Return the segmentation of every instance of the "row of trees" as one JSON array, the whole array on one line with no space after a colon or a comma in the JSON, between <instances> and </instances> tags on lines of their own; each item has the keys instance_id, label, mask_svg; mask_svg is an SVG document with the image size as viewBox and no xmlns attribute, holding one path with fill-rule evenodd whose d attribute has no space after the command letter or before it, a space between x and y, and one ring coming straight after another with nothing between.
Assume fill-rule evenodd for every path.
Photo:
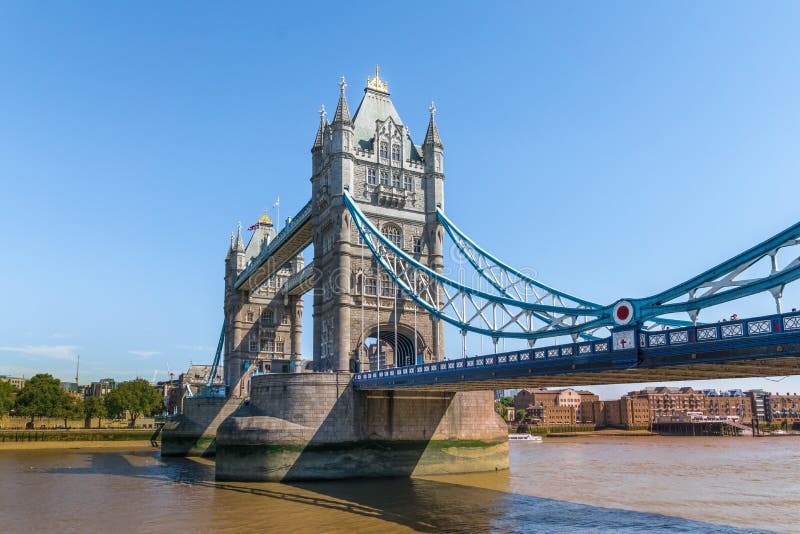
<instances>
[{"instance_id":1,"label":"row of trees","mask_svg":"<svg viewBox=\"0 0 800 534\"><path fill-rule=\"evenodd\" d=\"M91 396L84 399L66 392L61 386L60 381L49 374L37 374L27 381L22 389L18 391L6 382L0 382L0 409L4 415L13 410L16 414L30 418L29 426L33 427L36 417L63 418L65 428L69 419L83 418L88 429L93 418L98 418L98 426L105 418L116 419L128 416L130 427L135 426L136 420L143 415L147 416L159 413L162 409L162 396L146 380L140 379L124 382L101 398Z\"/></svg>"}]
</instances>

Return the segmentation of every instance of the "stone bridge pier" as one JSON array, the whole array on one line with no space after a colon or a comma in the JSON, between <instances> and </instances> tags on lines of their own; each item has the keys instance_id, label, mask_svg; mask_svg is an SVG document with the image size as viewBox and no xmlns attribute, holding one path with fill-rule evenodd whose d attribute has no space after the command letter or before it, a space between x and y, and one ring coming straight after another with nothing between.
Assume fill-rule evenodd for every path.
<instances>
[{"instance_id":1,"label":"stone bridge pier","mask_svg":"<svg viewBox=\"0 0 800 534\"><path fill-rule=\"evenodd\" d=\"M261 375L253 378L250 402L228 417L218 428L216 447L216 478L221 480L280 481L426 475L501 470L509 467L507 428L502 418L494 412L492 392L436 392L358 391L354 389L350 372L329 373Z\"/></svg>"}]
</instances>

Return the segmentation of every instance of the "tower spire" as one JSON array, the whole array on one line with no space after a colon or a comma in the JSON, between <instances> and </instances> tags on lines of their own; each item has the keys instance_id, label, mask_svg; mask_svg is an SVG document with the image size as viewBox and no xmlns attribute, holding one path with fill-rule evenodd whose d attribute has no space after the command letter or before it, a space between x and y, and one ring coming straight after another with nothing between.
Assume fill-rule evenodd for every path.
<instances>
[{"instance_id":1,"label":"tower spire","mask_svg":"<svg viewBox=\"0 0 800 534\"><path fill-rule=\"evenodd\" d=\"M230 239L230 243L228 251L226 256L226 260L230 258L233 251L234 245L234 234L235 233L231 232Z\"/></svg>"},{"instance_id":2,"label":"tower spire","mask_svg":"<svg viewBox=\"0 0 800 534\"><path fill-rule=\"evenodd\" d=\"M345 87L347 86L344 75L342 76L339 84L340 88L340 94L334 116L333 122L334 124L338 123L351 124L351 118L345 94Z\"/></svg>"},{"instance_id":3,"label":"tower spire","mask_svg":"<svg viewBox=\"0 0 800 534\"><path fill-rule=\"evenodd\" d=\"M242 226L240 221L237 226L237 233L236 237L235 250L239 252L244 252L245 248L243 242L243 240L241 234L241 230Z\"/></svg>"},{"instance_id":4,"label":"tower spire","mask_svg":"<svg viewBox=\"0 0 800 534\"><path fill-rule=\"evenodd\" d=\"M322 147L323 143L324 134L324 130L326 125L326 114L325 107L326 106L322 105L320 111L320 123L315 139L312 149Z\"/></svg>"},{"instance_id":5,"label":"tower spire","mask_svg":"<svg viewBox=\"0 0 800 534\"><path fill-rule=\"evenodd\" d=\"M435 114L436 108L433 100L429 108L430 116L429 123L424 142L425 145L432 145L443 149L443 147L435 121Z\"/></svg>"}]
</instances>

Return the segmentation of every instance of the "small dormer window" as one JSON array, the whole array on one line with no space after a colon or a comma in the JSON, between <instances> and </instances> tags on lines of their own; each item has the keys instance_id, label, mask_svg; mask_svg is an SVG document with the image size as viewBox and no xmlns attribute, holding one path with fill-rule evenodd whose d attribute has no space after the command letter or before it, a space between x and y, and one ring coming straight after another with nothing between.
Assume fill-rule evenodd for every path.
<instances>
[{"instance_id":1,"label":"small dormer window","mask_svg":"<svg viewBox=\"0 0 800 534\"><path fill-rule=\"evenodd\" d=\"M377 180L376 171L374 168L371 168L367 169L367 183L370 185L377 185Z\"/></svg>"},{"instance_id":2,"label":"small dormer window","mask_svg":"<svg viewBox=\"0 0 800 534\"><path fill-rule=\"evenodd\" d=\"M401 154L400 145L398 144L393 144L392 147L392 160L396 161L400 161L401 159Z\"/></svg>"},{"instance_id":3,"label":"small dormer window","mask_svg":"<svg viewBox=\"0 0 800 534\"><path fill-rule=\"evenodd\" d=\"M384 142L381 142L379 146L379 156L382 158L388 158L388 144Z\"/></svg>"}]
</instances>

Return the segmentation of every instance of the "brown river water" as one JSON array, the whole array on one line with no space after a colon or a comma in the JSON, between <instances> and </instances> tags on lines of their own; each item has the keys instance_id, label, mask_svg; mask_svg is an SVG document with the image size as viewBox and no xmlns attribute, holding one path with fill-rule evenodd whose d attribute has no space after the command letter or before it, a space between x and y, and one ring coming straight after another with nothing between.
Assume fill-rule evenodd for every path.
<instances>
[{"instance_id":1,"label":"brown river water","mask_svg":"<svg viewBox=\"0 0 800 534\"><path fill-rule=\"evenodd\" d=\"M800 532L800 437L748 438L588 437L550 438L541 443L511 443L511 471L409 479L365 480L285 484L214 482L212 460L162 459L156 450L135 449L0 450L0 532L412 532L751 532L755 530Z\"/></svg>"}]
</instances>

